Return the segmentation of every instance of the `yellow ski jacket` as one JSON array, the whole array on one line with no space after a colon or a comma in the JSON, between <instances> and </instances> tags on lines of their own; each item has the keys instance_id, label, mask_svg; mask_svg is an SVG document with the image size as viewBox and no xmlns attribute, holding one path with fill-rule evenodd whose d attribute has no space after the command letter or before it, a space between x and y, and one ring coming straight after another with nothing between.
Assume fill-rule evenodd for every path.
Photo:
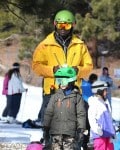
<instances>
[{"instance_id":1,"label":"yellow ski jacket","mask_svg":"<svg viewBox=\"0 0 120 150\"><path fill-rule=\"evenodd\" d=\"M74 35L72 36L72 40L67 49L67 56L61 46L57 43L54 37L54 32L52 33L50 33L36 48L33 54L32 68L35 73L39 76L43 76L44 80L43 87L44 94L50 94L50 89L51 85L55 85L54 75L53 71L53 67L58 65L62 66L62 65L66 64L69 66L75 66L77 67L79 71L78 72L76 84L79 88L80 86L81 78L84 78L88 76L91 71L93 67L92 59L86 46L83 41L81 41L78 37Z\"/></svg>"}]
</instances>

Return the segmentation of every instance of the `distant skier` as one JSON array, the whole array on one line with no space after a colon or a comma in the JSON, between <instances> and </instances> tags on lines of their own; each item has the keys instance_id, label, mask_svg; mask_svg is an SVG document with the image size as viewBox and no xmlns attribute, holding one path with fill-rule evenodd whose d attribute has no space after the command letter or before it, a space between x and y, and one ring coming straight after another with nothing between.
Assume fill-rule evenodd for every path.
<instances>
[{"instance_id":1,"label":"distant skier","mask_svg":"<svg viewBox=\"0 0 120 150\"><path fill-rule=\"evenodd\" d=\"M16 120L17 114L18 114L21 102L22 93L24 92L28 92L26 91L28 90L23 87L23 83L20 71L20 64L17 62L15 62L15 64L14 62L11 70L8 75L9 76L8 89L8 94L10 98L9 101L10 104L7 118L8 123L13 123L17 122Z\"/></svg>"}]
</instances>

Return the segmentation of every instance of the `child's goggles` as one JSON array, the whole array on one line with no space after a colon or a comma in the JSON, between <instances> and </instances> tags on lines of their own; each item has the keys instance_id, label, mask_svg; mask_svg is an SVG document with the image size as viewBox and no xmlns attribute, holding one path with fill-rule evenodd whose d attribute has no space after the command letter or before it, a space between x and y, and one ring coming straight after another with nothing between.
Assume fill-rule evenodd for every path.
<instances>
[{"instance_id":1,"label":"child's goggles","mask_svg":"<svg viewBox=\"0 0 120 150\"><path fill-rule=\"evenodd\" d=\"M56 84L58 85L67 86L69 82L69 79L67 78L56 78Z\"/></svg>"},{"instance_id":2,"label":"child's goggles","mask_svg":"<svg viewBox=\"0 0 120 150\"><path fill-rule=\"evenodd\" d=\"M72 24L68 23L57 23L56 25L57 29L61 29L70 30L72 28Z\"/></svg>"}]
</instances>

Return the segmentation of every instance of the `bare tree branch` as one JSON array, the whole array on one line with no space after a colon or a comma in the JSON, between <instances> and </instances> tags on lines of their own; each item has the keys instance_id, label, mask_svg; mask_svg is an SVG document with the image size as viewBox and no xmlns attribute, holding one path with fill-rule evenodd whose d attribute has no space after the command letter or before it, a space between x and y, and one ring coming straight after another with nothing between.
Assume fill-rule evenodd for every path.
<instances>
[{"instance_id":1,"label":"bare tree branch","mask_svg":"<svg viewBox=\"0 0 120 150\"><path fill-rule=\"evenodd\" d=\"M22 7L19 7L21 6L16 3L10 2L12 1L7 0L6 4L10 4L20 9L22 9Z\"/></svg>"},{"instance_id":2,"label":"bare tree branch","mask_svg":"<svg viewBox=\"0 0 120 150\"><path fill-rule=\"evenodd\" d=\"M10 9L8 5L6 5L7 9L13 14L17 17L22 20L27 24L28 24L26 20L19 16L15 13L13 13L15 12L11 10L13 9Z\"/></svg>"}]
</instances>

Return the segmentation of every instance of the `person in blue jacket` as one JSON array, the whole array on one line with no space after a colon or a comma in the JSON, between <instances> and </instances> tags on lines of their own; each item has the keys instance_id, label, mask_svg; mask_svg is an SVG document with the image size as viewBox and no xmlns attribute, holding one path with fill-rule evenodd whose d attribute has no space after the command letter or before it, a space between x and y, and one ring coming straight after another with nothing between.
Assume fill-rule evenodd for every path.
<instances>
[{"instance_id":1,"label":"person in blue jacket","mask_svg":"<svg viewBox=\"0 0 120 150\"><path fill-rule=\"evenodd\" d=\"M82 78L82 83L81 87L82 91L82 96L85 101L88 102L88 98L93 95L91 87L91 84L98 79L98 75L94 73L90 74L88 81L83 79Z\"/></svg>"}]
</instances>

